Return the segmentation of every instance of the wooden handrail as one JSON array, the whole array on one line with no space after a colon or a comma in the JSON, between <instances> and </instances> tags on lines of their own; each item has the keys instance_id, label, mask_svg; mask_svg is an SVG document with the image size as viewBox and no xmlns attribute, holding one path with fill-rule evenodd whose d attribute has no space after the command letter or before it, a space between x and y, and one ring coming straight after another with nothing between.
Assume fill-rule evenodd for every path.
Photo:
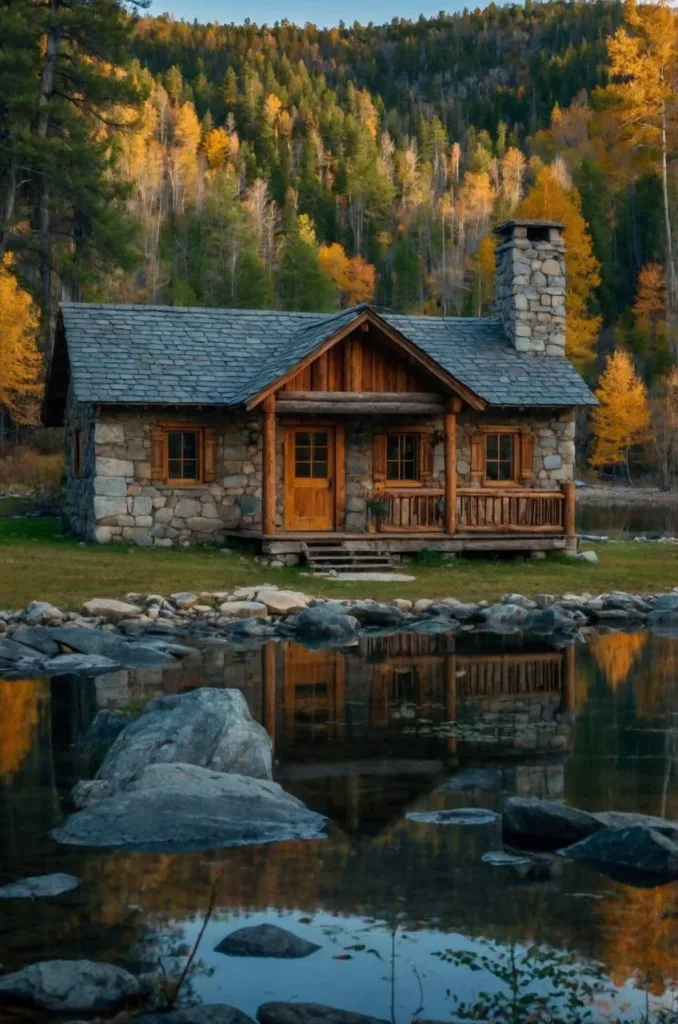
<instances>
[{"instance_id":1,"label":"wooden handrail","mask_svg":"<svg viewBox=\"0 0 678 1024\"><path fill-rule=\"evenodd\" d=\"M521 487L509 488L497 488L487 487L485 488L460 488L456 491L458 496L478 496L522 498L553 498L565 500L565 496L561 490L542 490L534 489L528 490Z\"/></svg>"}]
</instances>

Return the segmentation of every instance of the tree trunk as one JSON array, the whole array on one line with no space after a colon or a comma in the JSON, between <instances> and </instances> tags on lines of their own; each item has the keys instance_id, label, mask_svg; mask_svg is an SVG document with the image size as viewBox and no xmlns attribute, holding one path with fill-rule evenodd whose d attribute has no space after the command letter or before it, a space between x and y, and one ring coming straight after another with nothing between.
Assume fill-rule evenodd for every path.
<instances>
[{"instance_id":1,"label":"tree trunk","mask_svg":"<svg viewBox=\"0 0 678 1024\"><path fill-rule=\"evenodd\" d=\"M666 105L662 101L661 116L661 156L663 205L666 241L667 287L668 302L666 307L667 327L667 336L675 354L678 355L676 340L673 336L673 327L675 315L678 305L676 271L674 260L668 189L667 146Z\"/></svg>"},{"instance_id":2,"label":"tree trunk","mask_svg":"<svg viewBox=\"0 0 678 1024\"><path fill-rule=\"evenodd\" d=\"M40 176L38 195L37 222L39 241L39 267L41 290L43 350L49 352L52 327L52 269L50 199L48 183L44 171ZM60 0L50 0L46 36L45 55L40 78L36 132L39 139L44 140L48 137L50 120L50 104L53 96L59 43L58 15Z\"/></svg>"},{"instance_id":3,"label":"tree trunk","mask_svg":"<svg viewBox=\"0 0 678 1024\"><path fill-rule=\"evenodd\" d=\"M2 220L0 223L0 262L1 262L7 250L10 238L16 198L17 166L16 155L12 154L6 179L5 187L5 198L2 213Z\"/></svg>"}]
</instances>

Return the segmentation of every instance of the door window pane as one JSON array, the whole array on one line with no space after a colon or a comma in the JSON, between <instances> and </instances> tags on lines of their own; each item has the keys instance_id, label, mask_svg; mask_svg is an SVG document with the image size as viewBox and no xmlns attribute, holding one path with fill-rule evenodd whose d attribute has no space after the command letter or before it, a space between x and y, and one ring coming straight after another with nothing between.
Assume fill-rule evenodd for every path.
<instances>
[{"instance_id":1,"label":"door window pane","mask_svg":"<svg viewBox=\"0 0 678 1024\"><path fill-rule=\"evenodd\" d=\"M387 435L387 479L400 481L407 480L418 480L419 475L418 458L418 434L402 434L400 435Z\"/></svg>"},{"instance_id":2,"label":"door window pane","mask_svg":"<svg viewBox=\"0 0 678 1024\"><path fill-rule=\"evenodd\" d=\"M300 431L295 434L295 477L302 478L327 479L329 474L328 445L328 431Z\"/></svg>"}]
</instances>

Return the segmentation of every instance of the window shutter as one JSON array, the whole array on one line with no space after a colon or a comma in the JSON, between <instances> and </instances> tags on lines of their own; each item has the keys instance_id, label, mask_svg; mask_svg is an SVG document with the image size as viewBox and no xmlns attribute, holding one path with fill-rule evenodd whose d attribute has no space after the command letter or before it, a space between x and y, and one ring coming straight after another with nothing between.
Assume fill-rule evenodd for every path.
<instances>
[{"instance_id":1,"label":"window shutter","mask_svg":"<svg viewBox=\"0 0 678 1024\"><path fill-rule=\"evenodd\" d=\"M216 479L217 471L217 433L216 429L210 428L204 429L203 460L203 478L204 482L212 482Z\"/></svg>"},{"instance_id":2,"label":"window shutter","mask_svg":"<svg viewBox=\"0 0 678 1024\"><path fill-rule=\"evenodd\" d=\"M373 479L376 481L382 481L386 479L387 473L387 443L386 435L376 433L373 438Z\"/></svg>"},{"instance_id":3,"label":"window shutter","mask_svg":"<svg viewBox=\"0 0 678 1024\"><path fill-rule=\"evenodd\" d=\"M432 434L422 433L419 438L419 477L422 482L429 481L433 474L433 448L434 440Z\"/></svg>"},{"instance_id":4,"label":"window shutter","mask_svg":"<svg viewBox=\"0 0 678 1024\"><path fill-rule=\"evenodd\" d=\"M154 428L152 432L151 447L151 477L154 482L163 482L165 477L165 432L160 428Z\"/></svg>"},{"instance_id":5,"label":"window shutter","mask_svg":"<svg viewBox=\"0 0 678 1024\"><path fill-rule=\"evenodd\" d=\"M531 480L534 475L534 435L531 433L522 433L520 436L520 477L523 482Z\"/></svg>"},{"instance_id":6,"label":"window shutter","mask_svg":"<svg viewBox=\"0 0 678 1024\"><path fill-rule=\"evenodd\" d=\"M484 476L485 470L485 451L484 436L481 432L471 436L471 479L475 482L480 482Z\"/></svg>"}]
</instances>

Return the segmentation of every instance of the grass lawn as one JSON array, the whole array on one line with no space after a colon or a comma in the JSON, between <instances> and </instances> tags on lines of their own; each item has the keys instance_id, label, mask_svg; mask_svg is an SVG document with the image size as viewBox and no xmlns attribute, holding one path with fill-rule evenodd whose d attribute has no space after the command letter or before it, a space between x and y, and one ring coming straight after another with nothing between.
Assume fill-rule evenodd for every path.
<instances>
[{"instance_id":1,"label":"grass lawn","mask_svg":"<svg viewBox=\"0 0 678 1024\"><path fill-rule=\"evenodd\" d=\"M338 597L409 598L451 596L466 600L493 599L510 590L525 593L601 592L616 589L638 592L666 590L678 585L678 545L623 543L595 545L600 561L597 565L570 560L557 553L540 562L522 558L459 558L447 565L411 563L402 569L417 578L411 583L338 582L307 576L301 568L271 569L260 565L248 554L236 552L229 554L207 549L148 549L131 546L87 546L59 535L59 522L53 519L0 517L0 609L24 608L31 600L46 600L66 609L78 610L86 599L96 596L122 597L130 591L167 594L183 590L227 590L236 586L267 582L313 594Z\"/></svg>"}]
</instances>

